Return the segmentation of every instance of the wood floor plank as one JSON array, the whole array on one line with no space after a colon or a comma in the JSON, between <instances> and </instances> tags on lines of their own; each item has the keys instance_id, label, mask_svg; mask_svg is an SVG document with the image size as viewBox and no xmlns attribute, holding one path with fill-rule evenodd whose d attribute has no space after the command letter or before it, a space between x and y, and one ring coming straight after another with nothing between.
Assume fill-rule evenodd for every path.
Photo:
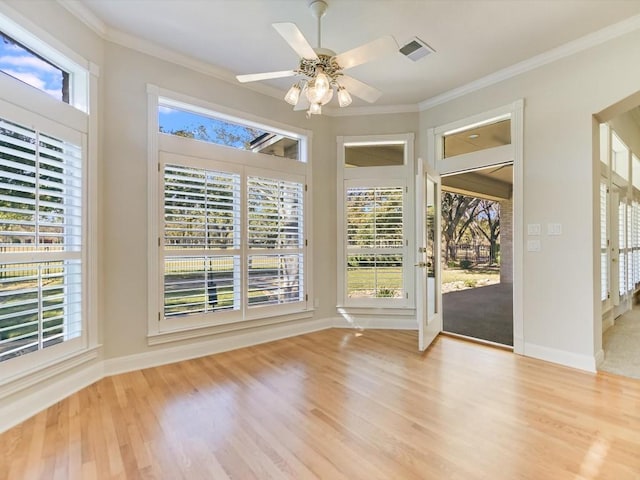
<instances>
[{"instance_id":1,"label":"wood floor plank","mask_svg":"<svg viewBox=\"0 0 640 480\"><path fill-rule=\"evenodd\" d=\"M640 381L604 374L589 374L449 337L441 337L423 354L418 353L416 332L334 329L161 367L147 369L103 379L0 435L0 480L25 479L286 479L405 479L583 479L640 480Z\"/></svg>"}]
</instances>

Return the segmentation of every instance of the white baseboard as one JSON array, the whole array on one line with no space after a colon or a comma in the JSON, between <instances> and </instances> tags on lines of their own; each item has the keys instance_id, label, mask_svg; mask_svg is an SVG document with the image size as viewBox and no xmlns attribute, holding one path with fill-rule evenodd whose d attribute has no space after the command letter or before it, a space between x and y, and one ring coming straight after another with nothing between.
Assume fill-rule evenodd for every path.
<instances>
[{"instance_id":1,"label":"white baseboard","mask_svg":"<svg viewBox=\"0 0 640 480\"><path fill-rule=\"evenodd\" d=\"M524 355L525 343L523 338L521 337L514 336L513 341L514 341L513 350L514 353Z\"/></svg>"},{"instance_id":2,"label":"white baseboard","mask_svg":"<svg viewBox=\"0 0 640 480\"><path fill-rule=\"evenodd\" d=\"M306 320L302 322L295 322L280 324L263 329L250 329L218 335L211 339L195 343L171 347L158 348L147 352L121 357L106 360L104 366L105 376L113 375L205 356L304 334L331 328L331 319L326 318L317 320Z\"/></svg>"},{"instance_id":3,"label":"white baseboard","mask_svg":"<svg viewBox=\"0 0 640 480\"><path fill-rule=\"evenodd\" d=\"M596 372L596 356L585 355L551 348L525 342L524 347L524 355L562 365L594 373Z\"/></svg>"},{"instance_id":4,"label":"white baseboard","mask_svg":"<svg viewBox=\"0 0 640 480\"><path fill-rule=\"evenodd\" d=\"M77 372L63 375L60 380L26 395L21 395L19 400L9 402L5 399L0 407L0 433L4 432L80 390L103 378L103 362L99 361L83 368Z\"/></svg>"},{"instance_id":5,"label":"white baseboard","mask_svg":"<svg viewBox=\"0 0 640 480\"><path fill-rule=\"evenodd\" d=\"M331 326L335 328L375 329L413 330L417 330L418 328L415 318L403 318L383 316L373 316L369 315L360 317L361 316L349 315L349 319L339 316L333 317Z\"/></svg>"},{"instance_id":6,"label":"white baseboard","mask_svg":"<svg viewBox=\"0 0 640 480\"><path fill-rule=\"evenodd\" d=\"M17 394L9 401L5 398L0 405L0 434L83 388L107 376L157 366L259 344L326 329L332 327L332 318L300 322L289 322L260 329L256 328L219 335L209 340L179 346L154 348L147 352L95 362L73 373L60 373L60 379L41 389L34 389L33 393Z\"/></svg>"}]
</instances>

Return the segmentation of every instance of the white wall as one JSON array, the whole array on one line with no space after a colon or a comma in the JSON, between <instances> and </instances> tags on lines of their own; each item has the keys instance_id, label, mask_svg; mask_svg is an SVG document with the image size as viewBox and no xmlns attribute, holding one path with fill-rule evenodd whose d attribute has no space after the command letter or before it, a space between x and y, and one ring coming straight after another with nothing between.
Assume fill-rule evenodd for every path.
<instances>
[{"instance_id":1,"label":"white wall","mask_svg":"<svg viewBox=\"0 0 640 480\"><path fill-rule=\"evenodd\" d=\"M314 225L313 232L315 297L320 301L314 319L331 317L335 303L335 292L326 278L332 278L335 270L335 230L332 213L335 209L335 147L335 139L331 140L327 117L315 117L308 121L302 112L293 112L285 102L250 91L240 86L213 78L112 43L105 43L105 66L104 159L104 174L101 180L105 206L102 224L104 233L104 269L102 273L105 301L101 317L105 331L105 356L110 359L166 348L162 346L148 347L147 342L147 256L147 83L212 103L301 128L314 130L312 145Z\"/></svg>"},{"instance_id":2,"label":"white wall","mask_svg":"<svg viewBox=\"0 0 640 480\"><path fill-rule=\"evenodd\" d=\"M524 118L524 224L538 223L543 225L542 252L524 252L524 332L525 354L583 368L595 368L595 356L601 349L599 300L596 296L599 266L594 260L594 221L598 170L592 152L592 115L637 91L640 86L640 32L634 32L599 46L422 112L420 118L420 127L422 131L504 105L520 98L525 99ZM562 236L551 237L544 234L547 223L562 223Z\"/></svg>"}]
</instances>

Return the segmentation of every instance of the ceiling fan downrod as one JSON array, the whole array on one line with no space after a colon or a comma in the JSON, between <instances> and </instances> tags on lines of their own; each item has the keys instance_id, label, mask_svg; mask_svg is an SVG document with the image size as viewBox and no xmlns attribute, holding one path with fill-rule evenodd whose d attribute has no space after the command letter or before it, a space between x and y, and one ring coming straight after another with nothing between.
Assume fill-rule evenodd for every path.
<instances>
[{"instance_id":1,"label":"ceiling fan downrod","mask_svg":"<svg viewBox=\"0 0 640 480\"><path fill-rule=\"evenodd\" d=\"M317 47L315 48L321 49L321 20L327 11L328 5L325 1L321 0L314 0L309 5L310 10L311 8L312 13L317 20Z\"/></svg>"}]
</instances>

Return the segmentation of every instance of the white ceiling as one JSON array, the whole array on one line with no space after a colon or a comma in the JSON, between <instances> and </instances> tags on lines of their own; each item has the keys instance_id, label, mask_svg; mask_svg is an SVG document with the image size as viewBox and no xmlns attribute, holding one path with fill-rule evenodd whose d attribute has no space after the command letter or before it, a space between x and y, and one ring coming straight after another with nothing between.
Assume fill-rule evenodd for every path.
<instances>
[{"instance_id":1,"label":"white ceiling","mask_svg":"<svg viewBox=\"0 0 640 480\"><path fill-rule=\"evenodd\" d=\"M393 35L400 45L417 35L437 52L415 63L398 53L349 70L350 75L384 92L376 104L381 106L414 105L551 50L603 28L640 14L640 0L451 0L445 1L415 0L327 0L329 8L323 20L323 46L340 53L388 34ZM316 42L316 23L308 8L308 0L59 0L71 10L93 18L93 24L105 29L107 38L116 38L123 32L213 65L230 75L297 68L297 56L271 26L273 22L294 21L313 46ZM292 83L291 78L260 83L276 88L283 95ZM358 100L353 105L366 105Z\"/></svg>"}]
</instances>

